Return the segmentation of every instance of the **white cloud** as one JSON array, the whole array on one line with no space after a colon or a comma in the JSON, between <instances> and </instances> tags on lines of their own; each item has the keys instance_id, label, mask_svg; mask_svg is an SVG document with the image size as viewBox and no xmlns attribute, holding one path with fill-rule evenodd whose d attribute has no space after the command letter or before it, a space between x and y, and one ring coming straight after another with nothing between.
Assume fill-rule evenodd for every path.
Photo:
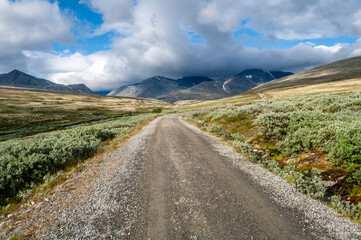
<instances>
[{"instance_id":1,"label":"white cloud","mask_svg":"<svg viewBox=\"0 0 361 240\"><path fill-rule=\"evenodd\" d=\"M84 55L78 52L70 54L65 51L61 54L51 53L46 53L38 51L24 51L24 54L27 58L27 66L29 70L29 73L39 76L37 73L42 73L41 77L52 80L57 83L66 84L84 83L93 89L115 88L118 87L118 82L114 80L124 76L121 74L127 67L125 60L109 51L103 51L88 55Z\"/></svg>"},{"instance_id":2,"label":"white cloud","mask_svg":"<svg viewBox=\"0 0 361 240\"><path fill-rule=\"evenodd\" d=\"M59 10L57 4L39 0L25 0L12 3L8 1L0 0L0 34L14 31L14 38L5 41L3 47L14 54L10 56L22 55L29 72L65 84L84 82L93 89L110 89L155 75L164 75L172 77L199 74L215 77L237 73L245 68L257 67L272 70L298 71L340 59L361 54L361 40L353 44L336 43L332 46L316 45L311 39L317 38L347 36L361 38L361 3L357 0L349 0L346 4L337 0L314 1L262 0L137 0L80 0L81 4L86 4L92 9L102 14L104 22L94 33L99 35L111 31L116 32L110 50L97 52L89 55L67 52L58 53L46 51L49 44L54 41L66 42L71 40L70 31L71 23ZM274 40L304 40L305 42L288 49L267 49L247 48L235 40L233 34L243 28L249 28ZM201 37L202 43L190 41L189 32ZM12 12L8 25L2 17L2 12ZM38 10L27 12L24 7L31 9L36 5ZM40 32L30 37L26 36L36 31ZM0 61L4 58L0 50ZM19 64L13 56L14 63Z\"/></svg>"},{"instance_id":3,"label":"white cloud","mask_svg":"<svg viewBox=\"0 0 361 240\"><path fill-rule=\"evenodd\" d=\"M116 30L114 31L126 32L129 27L129 23L132 21L133 17L134 1L132 0L88 0L88 5L93 9L103 15L104 24L102 26L96 33L99 34L103 34L109 31Z\"/></svg>"},{"instance_id":4,"label":"white cloud","mask_svg":"<svg viewBox=\"0 0 361 240\"><path fill-rule=\"evenodd\" d=\"M5 69L3 65L8 66L18 67L17 65L23 65L24 59L20 53L24 50L44 50L51 49L51 43L56 42L71 43L72 37L70 30L72 24L70 20L61 13L56 3L52 4L43 0L30 0L16 1L0 0L0 60L17 57L13 61L4 63L1 60L0 65L0 69Z\"/></svg>"},{"instance_id":5,"label":"white cloud","mask_svg":"<svg viewBox=\"0 0 361 240\"><path fill-rule=\"evenodd\" d=\"M361 41L355 45L343 44L339 44L329 47L321 45L317 46L312 46L301 43L292 48L286 50L276 49L261 50L254 48L246 48L234 49L233 54L229 53L210 53L211 49L206 48L200 51L199 55L194 56L190 52L184 53L179 57L177 53L181 54L182 48L178 53L176 49L167 49L160 46L153 46L146 49L146 51L137 51L137 48L131 48L124 52L132 57L125 57L113 50L99 52L89 55L83 55L79 53L69 54L60 54L37 52L24 52L29 59L28 64L28 68L32 70L34 74L38 72L44 73L43 77L50 79L58 83L68 84L77 83L84 83L94 90L114 89L122 85L141 80L147 77L160 74L172 77L179 77L183 75L197 75L202 74L217 77L236 73L245 68L263 68L269 70L274 70L297 71L304 70L321 64L340 59L353 55L356 51L361 52Z\"/></svg>"},{"instance_id":6,"label":"white cloud","mask_svg":"<svg viewBox=\"0 0 361 240\"><path fill-rule=\"evenodd\" d=\"M314 47L315 50L319 49L323 51L332 53L333 54L337 53L342 49L344 45L340 43L336 44L332 46L319 45Z\"/></svg>"}]
</instances>

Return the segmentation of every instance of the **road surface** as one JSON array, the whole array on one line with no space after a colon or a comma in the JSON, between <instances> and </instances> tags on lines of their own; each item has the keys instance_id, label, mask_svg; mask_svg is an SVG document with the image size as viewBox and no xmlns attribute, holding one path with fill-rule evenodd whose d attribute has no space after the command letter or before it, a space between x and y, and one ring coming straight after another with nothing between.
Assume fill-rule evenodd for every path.
<instances>
[{"instance_id":1,"label":"road surface","mask_svg":"<svg viewBox=\"0 0 361 240\"><path fill-rule=\"evenodd\" d=\"M146 200L144 207L145 211L142 215L142 225L135 228L135 232L131 235L137 239L312 239L310 234L287 209L280 208L271 198L267 197L261 187L249 180L247 176L229 162L225 161L225 157L216 150L205 136L183 124L177 116L168 116L158 121L154 134L151 136L146 156L147 164L144 177L145 186L142 194Z\"/></svg>"}]
</instances>

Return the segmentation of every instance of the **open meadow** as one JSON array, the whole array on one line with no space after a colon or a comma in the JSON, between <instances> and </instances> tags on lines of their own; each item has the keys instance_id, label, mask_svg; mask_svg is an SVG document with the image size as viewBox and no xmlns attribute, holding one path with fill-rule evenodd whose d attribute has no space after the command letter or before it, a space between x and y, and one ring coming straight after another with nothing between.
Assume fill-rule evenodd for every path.
<instances>
[{"instance_id":1,"label":"open meadow","mask_svg":"<svg viewBox=\"0 0 361 240\"><path fill-rule=\"evenodd\" d=\"M71 126L97 121L102 121L107 119L119 117L125 114L131 115L135 113L148 113L157 108L169 108L171 104L156 100L136 98L131 98L109 97L97 95L69 94L69 93L50 92L38 90L17 88L13 87L0 87L0 141L10 139L32 135L39 133L61 129Z\"/></svg>"}]
</instances>

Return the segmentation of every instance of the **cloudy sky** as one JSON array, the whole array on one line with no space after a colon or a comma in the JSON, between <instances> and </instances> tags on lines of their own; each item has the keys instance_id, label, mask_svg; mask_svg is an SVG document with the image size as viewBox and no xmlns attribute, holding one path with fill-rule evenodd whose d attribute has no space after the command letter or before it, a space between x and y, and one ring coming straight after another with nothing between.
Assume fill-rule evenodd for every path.
<instances>
[{"instance_id":1,"label":"cloudy sky","mask_svg":"<svg viewBox=\"0 0 361 240\"><path fill-rule=\"evenodd\" d=\"M109 90L156 75L163 75L176 78L186 75L204 75L215 78L235 74L246 68L262 68L266 70L280 70L296 72L344 58L361 55L361 1L357 0L304 0L300 1L284 0L57 0L0 0L0 74L16 69L63 84L84 83L94 90Z\"/></svg>"}]
</instances>

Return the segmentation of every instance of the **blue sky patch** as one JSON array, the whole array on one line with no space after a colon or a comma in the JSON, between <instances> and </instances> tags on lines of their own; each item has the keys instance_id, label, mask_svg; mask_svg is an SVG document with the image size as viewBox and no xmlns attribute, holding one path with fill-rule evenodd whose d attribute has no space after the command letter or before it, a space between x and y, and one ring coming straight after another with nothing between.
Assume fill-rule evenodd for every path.
<instances>
[{"instance_id":1,"label":"blue sky patch","mask_svg":"<svg viewBox=\"0 0 361 240\"><path fill-rule=\"evenodd\" d=\"M205 45L206 44L204 39L197 33L193 31L189 32L188 33L189 41L193 43Z\"/></svg>"}]
</instances>

